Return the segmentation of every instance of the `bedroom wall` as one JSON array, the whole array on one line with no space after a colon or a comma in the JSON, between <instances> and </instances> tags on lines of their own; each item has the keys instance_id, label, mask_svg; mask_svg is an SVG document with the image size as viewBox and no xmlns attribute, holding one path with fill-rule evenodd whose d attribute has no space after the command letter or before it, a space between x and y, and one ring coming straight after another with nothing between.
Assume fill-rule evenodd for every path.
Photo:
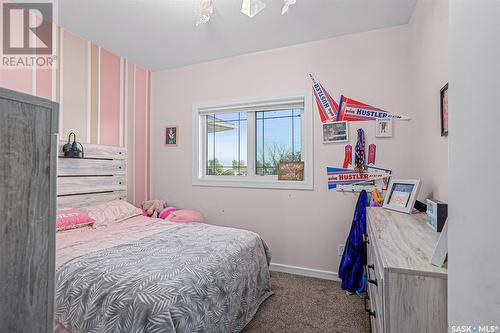
<instances>
[{"instance_id":1,"label":"bedroom wall","mask_svg":"<svg viewBox=\"0 0 500 333\"><path fill-rule=\"evenodd\" d=\"M449 195L450 209L450 219L448 239L449 248L448 315L450 325L478 326L480 331L486 331L482 326L487 326L489 332L499 331L493 328L500 326L500 269L498 264L500 260L499 242L500 228L498 213L498 189L500 178L497 173L500 168L499 146L500 138L500 114L497 109L500 104L500 25L500 2L490 1L475 2L461 1L453 1L450 5L450 86L449 90L450 124L450 191ZM487 165L488 172L477 171L478 165Z\"/></svg>"},{"instance_id":2,"label":"bedroom wall","mask_svg":"<svg viewBox=\"0 0 500 333\"><path fill-rule=\"evenodd\" d=\"M410 105L412 116L412 126L410 127L411 145L410 177L422 179L422 185L419 195L419 199L424 201L430 197L447 202L448 196L448 136L441 136L440 109L440 90L448 81L448 1L418 1L409 24L410 42L411 49L410 54Z\"/></svg>"},{"instance_id":3,"label":"bedroom wall","mask_svg":"<svg viewBox=\"0 0 500 333\"><path fill-rule=\"evenodd\" d=\"M152 161L153 197L167 199L170 205L201 210L209 223L253 230L264 238L272 250L274 263L320 270L332 273L337 272L340 258L337 254L338 246L345 242L351 223L357 195L327 190L326 166L338 166L342 164L344 144L321 144L321 123L315 107L314 111L314 190L280 190L191 186L191 162L192 139L191 116L192 104L196 102L263 95L268 96L299 91L311 91L311 85L307 75L311 72L315 73L336 100L342 94L393 112L411 116L409 57L410 43L408 25L391 28L362 33L228 58L165 71L153 72L152 78ZM391 168L396 176L407 177L410 173L410 128L413 121L396 121L394 125L394 137L390 139L374 139L374 122L352 123L350 127L351 145L355 145L357 127L364 127L368 142L377 144L377 162L379 166ZM165 125L179 125L180 140L177 147L163 147L163 130Z\"/></svg>"},{"instance_id":4,"label":"bedroom wall","mask_svg":"<svg viewBox=\"0 0 500 333\"><path fill-rule=\"evenodd\" d=\"M58 58L57 69L0 69L0 86L60 102L60 140L67 140L69 132L76 132L78 142L126 146L129 153L128 168L128 199L138 205L150 195L149 179L149 161L147 157L149 153L149 95L151 75L149 71L91 42L81 38L59 27L55 27L55 47ZM0 18L2 9L0 5Z\"/></svg>"}]
</instances>

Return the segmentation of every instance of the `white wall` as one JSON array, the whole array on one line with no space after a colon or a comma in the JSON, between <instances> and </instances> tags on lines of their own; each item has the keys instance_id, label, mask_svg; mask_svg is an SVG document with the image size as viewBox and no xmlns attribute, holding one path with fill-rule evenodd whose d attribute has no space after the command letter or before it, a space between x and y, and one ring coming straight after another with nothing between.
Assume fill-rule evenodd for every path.
<instances>
[{"instance_id":1,"label":"white wall","mask_svg":"<svg viewBox=\"0 0 500 333\"><path fill-rule=\"evenodd\" d=\"M440 114L440 90L448 81L448 1L418 1L409 24L410 40L410 105L412 117L410 129L411 135L411 154L410 177L422 179L422 185L418 199L424 201L430 197L447 202L448 196L448 140L447 136L441 137Z\"/></svg>"},{"instance_id":2,"label":"white wall","mask_svg":"<svg viewBox=\"0 0 500 333\"><path fill-rule=\"evenodd\" d=\"M450 218L449 231L449 283L448 287L449 299L449 325L500 325L500 251L499 247L500 226L498 189L500 185L500 178L498 172L500 168L500 110L500 2L491 1L452 1L450 5L450 43L449 47L450 61L449 108L450 185L449 190Z\"/></svg>"},{"instance_id":3,"label":"white wall","mask_svg":"<svg viewBox=\"0 0 500 333\"><path fill-rule=\"evenodd\" d=\"M344 144L322 145L321 140L321 123L314 107L314 191L273 190L206 187L191 186L191 111L192 103L211 100L287 93L312 89L307 74L313 71L337 100L340 94L401 114L411 115L409 89L410 78L408 64L410 48L408 26L400 26L245 55L164 71L153 73L152 151L153 197L166 198L172 206L197 209L203 212L209 223L248 229L258 232L268 243L273 252L272 262L336 272L340 259L337 255L338 245L344 243L350 227L357 195L327 191L326 166L338 166L342 165ZM374 139L374 122L351 123L351 145L356 143L356 129L361 126L366 129L368 142L377 144L377 164L394 170L396 176L407 177L410 171L410 122L398 121L394 123L394 137L390 139ZM180 125L180 142L177 148L163 147L163 128L167 125Z\"/></svg>"}]
</instances>

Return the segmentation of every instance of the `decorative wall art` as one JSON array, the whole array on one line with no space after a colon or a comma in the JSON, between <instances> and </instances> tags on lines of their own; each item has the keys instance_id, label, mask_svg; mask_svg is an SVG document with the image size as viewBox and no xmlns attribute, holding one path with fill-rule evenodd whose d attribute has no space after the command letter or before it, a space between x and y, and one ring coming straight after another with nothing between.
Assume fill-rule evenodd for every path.
<instances>
[{"instance_id":1,"label":"decorative wall art","mask_svg":"<svg viewBox=\"0 0 500 333\"><path fill-rule=\"evenodd\" d=\"M167 146L173 147L178 145L178 126L169 126L165 127L165 132L164 145Z\"/></svg>"},{"instance_id":2,"label":"decorative wall art","mask_svg":"<svg viewBox=\"0 0 500 333\"><path fill-rule=\"evenodd\" d=\"M365 134L363 129L359 128L357 131L357 142L355 148L355 155L354 166L355 164L354 170L361 172L367 169L366 162L366 151L365 149L366 145L365 138Z\"/></svg>"},{"instance_id":3,"label":"decorative wall art","mask_svg":"<svg viewBox=\"0 0 500 333\"><path fill-rule=\"evenodd\" d=\"M375 137L380 138L389 138L393 136L393 129L392 125L393 123L392 119L389 119L377 118L375 124Z\"/></svg>"},{"instance_id":4,"label":"decorative wall art","mask_svg":"<svg viewBox=\"0 0 500 333\"><path fill-rule=\"evenodd\" d=\"M323 123L323 143L345 142L349 141L349 133L348 122L344 121L339 122Z\"/></svg>"},{"instance_id":5,"label":"decorative wall art","mask_svg":"<svg viewBox=\"0 0 500 333\"><path fill-rule=\"evenodd\" d=\"M337 117L338 109L338 105L333 99L323 86L318 82L312 74L308 74L313 84L313 90L318 109L320 116L321 121L324 123L328 121L335 121Z\"/></svg>"},{"instance_id":6,"label":"decorative wall art","mask_svg":"<svg viewBox=\"0 0 500 333\"><path fill-rule=\"evenodd\" d=\"M441 128L441 136L447 136L448 134L448 83L441 89L440 94L440 108Z\"/></svg>"},{"instance_id":7,"label":"decorative wall art","mask_svg":"<svg viewBox=\"0 0 500 333\"><path fill-rule=\"evenodd\" d=\"M337 104L325 88L316 79L313 74L308 74L312 82L312 86L321 121L323 122L340 121L365 121L379 119L386 119L409 120L410 118L406 116L393 114L389 112L341 95L339 103Z\"/></svg>"},{"instance_id":8,"label":"decorative wall art","mask_svg":"<svg viewBox=\"0 0 500 333\"><path fill-rule=\"evenodd\" d=\"M351 163L352 165L352 146L349 144L345 146L345 154L344 158L343 167L344 169L348 167Z\"/></svg>"},{"instance_id":9,"label":"decorative wall art","mask_svg":"<svg viewBox=\"0 0 500 333\"><path fill-rule=\"evenodd\" d=\"M335 189L339 185L347 185L360 184L382 179L385 178L390 177L390 174L382 170L367 171L359 172L354 170L348 169L331 167L327 167L328 185L328 189Z\"/></svg>"},{"instance_id":10,"label":"decorative wall art","mask_svg":"<svg viewBox=\"0 0 500 333\"><path fill-rule=\"evenodd\" d=\"M356 121L365 121L379 119L377 118L388 119L409 120L410 118L406 116L400 115L396 115L389 112L355 100L344 96L341 96L339 104L339 111L337 116L337 120Z\"/></svg>"},{"instance_id":11,"label":"decorative wall art","mask_svg":"<svg viewBox=\"0 0 500 333\"><path fill-rule=\"evenodd\" d=\"M304 162L280 162L278 166L278 180L299 181L304 181Z\"/></svg>"},{"instance_id":12,"label":"decorative wall art","mask_svg":"<svg viewBox=\"0 0 500 333\"><path fill-rule=\"evenodd\" d=\"M376 154L376 146L375 144L371 144L369 145L368 154L368 164L375 164Z\"/></svg>"},{"instance_id":13,"label":"decorative wall art","mask_svg":"<svg viewBox=\"0 0 500 333\"><path fill-rule=\"evenodd\" d=\"M392 170L384 168L379 167L377 166L371 165L369 166L368 167L368 171L372 172L376 171L383 172L387 174L387 177L384 178L380 180L382 183L382 190L387 190L388 188L392 172Z\"/></svg>"}]
</instances>

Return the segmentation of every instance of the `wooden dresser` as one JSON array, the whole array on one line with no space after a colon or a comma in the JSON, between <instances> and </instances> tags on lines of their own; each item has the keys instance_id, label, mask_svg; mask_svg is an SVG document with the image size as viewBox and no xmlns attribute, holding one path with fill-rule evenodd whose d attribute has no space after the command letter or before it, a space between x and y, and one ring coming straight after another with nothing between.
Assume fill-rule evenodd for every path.
<instances>
[{"instance_id":1,"label":"wooden dresser","mask_svg":"<svg viewBox=\"0 0 500 333\"><path fill-rule=\"evenodd\" d=\"M18 333L54 333L54 283L55 261L56 166L58 119L58 105L54 102L28 95L0 88L0 332Z\"/></svg>"},{"instance_id":2,"label":"wooden dresser","mask_svg":"<svg viewBox=\"0 0 500 333\"><path fill-rule=\"evenodd\" d=\"M426 225L426 213L418 213L410 215L379 208L369 207L367 211L367 235L364 236L367 243L367 264L365 268L368 278L368 296L365 301L365 310L369 313L372 332L410 333L430 332L447 332L447 269L434 266L429 263L439 234L429 229Z\"/></svg>"}]
</instances>

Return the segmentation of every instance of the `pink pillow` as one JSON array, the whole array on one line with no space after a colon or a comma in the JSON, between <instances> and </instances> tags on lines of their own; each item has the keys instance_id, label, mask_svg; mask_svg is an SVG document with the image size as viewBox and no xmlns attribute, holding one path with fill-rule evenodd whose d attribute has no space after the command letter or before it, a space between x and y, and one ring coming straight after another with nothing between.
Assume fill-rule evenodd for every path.
<instances>
[{"instance_id":1,"label":"pink pillow","mask_svg":"<svg viewBox=\"0 0 500 333\"><path fill-rule=\"evenodd\" d=\"M111 224L116 222L120 222L131 217L137 216L142 214L142 210L123 200L115 200L96 205L82 208L89 216L95 220L96 226L106 225Z\"/></svg>"},{"instance_id":2,"label":"pink pillow","mask_svg":"<svg viewBox=\"0 0 500 333\"><path fill-rule=\"evenodd\" d=\"M73 208L64 208L56 211L56 227L57 231L61 231L85 226L93 224L95 221L91 218L84 212Z\"/></svg>"},{"instance_id":3,"label":"pink pillow","mask_svg":"<svg viewBox=\"0 0 500 333\"><path fill-rule=\"evenodd\" d=\"M174 222L186 223L189 222L198 222L203 223L204 219L201 213L197 211L189 210L177 210L173 212L172 212L168 218L167 220Z\"/></svg>"},{"instance_id":4,"label":"pink pillow","mask_svg":"<svg viewBox=\"0 0 500 333\"><path fill-rule=\"evenodd\" d=\"M164 209L160 212L160 213L158 217L162 219L166 219L170 214L176 211L177 211L177 209L173 207L168 207Z\"/></svg>"}]
</instances>

